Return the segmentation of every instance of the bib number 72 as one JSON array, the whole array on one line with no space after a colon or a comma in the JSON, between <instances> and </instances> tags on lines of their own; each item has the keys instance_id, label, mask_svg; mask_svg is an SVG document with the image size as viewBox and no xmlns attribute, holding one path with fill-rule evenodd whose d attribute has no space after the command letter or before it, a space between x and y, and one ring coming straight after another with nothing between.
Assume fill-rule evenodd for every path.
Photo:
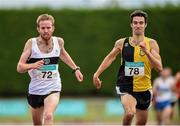
<instances>
[{"instance_id":1,"label":"bib number 72","mask_svg":"<svg viewBox=\"0 0 180 126\"><path fill-rule=\"evenodd\" d=\"M43 73L42 78L52 78L52 71L42 71L42 75Z\"/></svg>"}]
</instances>

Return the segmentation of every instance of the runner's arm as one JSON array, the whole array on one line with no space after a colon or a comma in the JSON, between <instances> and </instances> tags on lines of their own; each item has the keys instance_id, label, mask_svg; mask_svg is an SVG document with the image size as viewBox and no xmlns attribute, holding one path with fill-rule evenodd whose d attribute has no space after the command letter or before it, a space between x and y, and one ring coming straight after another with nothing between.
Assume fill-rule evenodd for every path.
<instances>
[{"instance_id":1,"label":"runner's arm","mask_svg":"<svg viewBox=\"0 0 180 126\"><path fill-rule=\"evenodd\" d=\"M31 69L35 69L39 68L44 64L43 60L38 61L35 63L29 64L25 63L27 62L27 60L31 54L31 50L32 42L30 38L26 43L23 51L20 58L18 63L17 66L17 72L22 73L24 73Z\"/></svg>"},{"instance_id":2,"label":"runner's arm","mask_svg":"<svg viewBox=\"0 0 180 126\"><path fill-rule=\"evenodd\" d=\"M110 53L106 56L97 70L94 75L94 76L99 77L103 71L107 69L116 58L117 55L121 52L124 40L125 39L121 39L117 41L116 42L114 48L112 49Z\"/></svg>"},{"instance_id":3,"label":"runner's arm","mask_svg":"<svg viewBox=\"0 0 180 126\"><path fill-rule=\"evenodd\" d=\"M61 52L59 58L71 68L73 69L73 73L75 73L75 75L78 81L81 82L83 81L83 76L81 72L79 67L77 66L68 53L65 49L64 46L64 40L62 38L58 38L59 43L61 50Z\"/></svg>"},{"instance_id":4,"label":"runner's arm","mask_svg":"<svg viewBox=\"0 0 180 126\"><path fill-rule=\"evenodd\" d=\"M121 39L116 42L114 47L108 55L106 56L97 70L94 74L93 79L93 83L96 87L98 90L101 86L102 81L99 79L99 77L103 71L107 69L116 58L117 55L121 52L124 40L122 39Z\"/></svg>"},{"instance_id":5,"label":"runner's arm","mask_svg":"<svg viewBox=\"0 0 180 126\"><path fill-rule=\"evenodd\" d=\"M152 66L155 70L159 72L162 71L163 68L162 65L161 57L159 53L159 47L156 41L151 39L150 42L150 51L145 50L144 52L145 52L148 58L149 59Z\"/></svg>"},{"instance_id":6,"label":"runner's arm","mask_svg":"<svg viewBox=\"0 0 180 126\"><path fill-rule=\"evenodd\" d=\"M66 50L65 51L64 44L64 40L62 38L58 38L59 43L61 50L60 57L59 58L65 63L72 69L73 69L73 70L77 68L77 66L72 59Z\"/></svg>"}]
</instances>

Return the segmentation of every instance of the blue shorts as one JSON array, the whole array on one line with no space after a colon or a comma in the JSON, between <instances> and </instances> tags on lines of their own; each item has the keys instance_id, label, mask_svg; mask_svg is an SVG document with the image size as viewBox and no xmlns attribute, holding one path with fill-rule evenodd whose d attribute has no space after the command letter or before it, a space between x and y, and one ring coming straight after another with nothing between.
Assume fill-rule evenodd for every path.
<instances>
[{"instance_id":1,"label":"blue shorts","mask_svg":"<svg viewBox=\"0 0 180 126\"><path fill-rule=\"evenodd\" d=\"M156 110L161 111L167 107L171 106L171 103L169 99L168 101L158 102L156 102L155 106Z\"/></svg>"}]
</instances>

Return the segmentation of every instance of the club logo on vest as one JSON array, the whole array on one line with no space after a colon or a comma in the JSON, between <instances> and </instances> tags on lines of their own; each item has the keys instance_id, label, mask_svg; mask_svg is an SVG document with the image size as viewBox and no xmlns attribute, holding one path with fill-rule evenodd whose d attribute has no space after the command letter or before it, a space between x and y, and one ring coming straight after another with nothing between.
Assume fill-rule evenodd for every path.
<instances>
[{"instance_id":1,"label":"club logo on vest","mask_svg":"<svg viewBox=\"0 0 180 126\"><path fill-rule=\"evenodd\" d=\"M140 54L139 52L140 56L144 56L145 55L144 50L143 52L140 48Z\"/></svg>"},{"instance_id":2,"label":"club logo on vest","mask_svg":"<svg viewBox=\"0 0 180 126\"><path fill-rule=\"evenodd\" d=\"M46 65L50 63L50 59L48 58L44 59L43 60L45 65Z\"/></svg>"},{"instance_id":3,"label":"club logo on vest","mask_svg":"<svg viewBox=\"0 0 180 126\"><path fill-rule=\"evenodd\" d=\"M57 56L59 51L57 49L56 48L55 53Z\"/></svg>"},{"instance_id":4,"label":"club logo on vest","mask_svg":"<svg viewBox=\"0 0 180 126\"><path fill-rule=\"evenodd\" d=\"M123 46L128 47L128 43L124 43L126 44Z\"/></svg>"}]
</instances>

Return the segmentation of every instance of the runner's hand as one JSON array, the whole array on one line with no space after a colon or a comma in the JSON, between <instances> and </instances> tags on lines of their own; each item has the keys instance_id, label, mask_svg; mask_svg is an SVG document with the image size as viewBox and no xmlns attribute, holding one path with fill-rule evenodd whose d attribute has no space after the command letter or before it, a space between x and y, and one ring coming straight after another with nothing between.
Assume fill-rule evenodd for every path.
<instances>
[{"instance_id":1,"label":"runner's hand","mask_svg":"<svg viewBox=\"0 0 180 126\"><path fill-rule=\"evenodd\" d=\"M83 76L80 70L76 70L75 73L75 75L78 81L81 82L83 81Z\"/></svg>"},{"instance_id":2,"label":"runner's hand","mask_svg":"<svg viewBox=\"0 0 180 126\"><path fill-rule=\"evenodd\" d=\"M28 65L31 65L30 69L37 69L41 68L44 64L44 62L45 61L41 60L34 63Z\"/></svg>"},{"instance_id":3,"label":"runner's hand","mask_svg":"<svg viewBox=\"0 0 180 126\"><path fill-rule=\"evenodd\" d=\"M142 41L142 43L141 41L139 45L142 51L145 52L147 51L146 43Z\"/></svg>"},{"instance_id":4,"label":"runner's hand","mask_svg":"<svg viewBox=\"0 0 180 126\"><path fill-rule=\"evenodd\" d=\"M101 87L101 85L102 81L98 78L100 77L96 76L96 74L94 74L93 79L93 84L97 87L95 88L100 89Z\"/></svg>"}]
</instances>

